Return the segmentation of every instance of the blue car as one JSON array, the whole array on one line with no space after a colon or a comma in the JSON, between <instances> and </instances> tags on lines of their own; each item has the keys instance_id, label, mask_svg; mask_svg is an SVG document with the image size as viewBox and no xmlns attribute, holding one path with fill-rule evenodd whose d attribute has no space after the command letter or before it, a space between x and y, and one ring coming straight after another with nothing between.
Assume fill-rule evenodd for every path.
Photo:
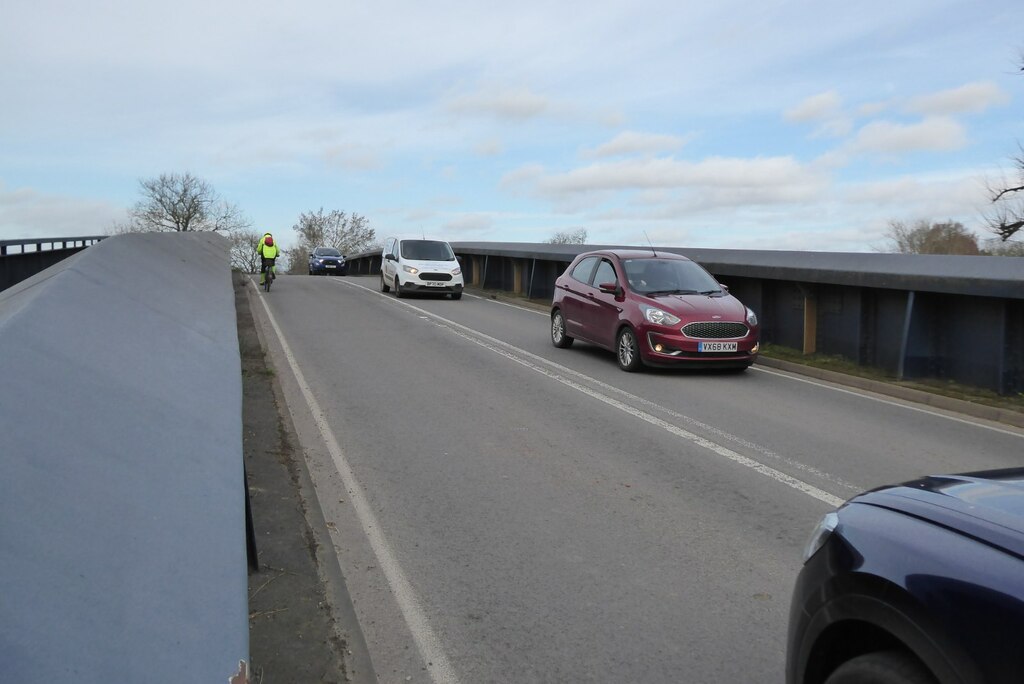
<instances>
[{"instance_id":1,"label":"blue car","mask_svg":"<svg viewBox=\"0 0 1024 684\"><path fill-rule=\"evenodd\" d=\"M343 275L347 274L347 266L345 257L338 249L327 247L317 247L309 256L309 275L326 275L330 274Z\"/></svg>"},{"instance_id":2,"label":"blue car","mask_svg":"<svg viewBox=\"0 0 1024 684\"><path fill-rule=\"evenodd\" d=\"M925 478L860 494L822 520L805 550L805 562L795 585L790 611L786 676L788 684L1017 684L1024 682L1024 468Z\"/></svg>"}]
</instances>

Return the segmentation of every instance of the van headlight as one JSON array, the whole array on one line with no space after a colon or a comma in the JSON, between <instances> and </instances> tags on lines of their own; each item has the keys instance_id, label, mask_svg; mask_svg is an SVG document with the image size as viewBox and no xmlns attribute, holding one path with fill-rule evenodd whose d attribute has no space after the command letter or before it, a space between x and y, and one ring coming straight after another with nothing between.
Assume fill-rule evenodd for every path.
<instances>
[{"instance_id":1,"label":"van headlight","mask_svg":"<svg viewBox=\"0 0 1024 684\"><path fill-rule=\"evenodd\" d=\"M462 273L461 268L456 268L451 271L452 275L459 275Z\"/></svg>"},{"instance_id":2,"label":"van headlight","mask_svg":"<svg viewBox=\"0 0 1024 684\"><path fill-rule=\"evenodd\" d=\"M418 274L419 270L413 267L405 265L403 265L403 270L408 273L413 275Z\"/></svg>"}]
</instances>

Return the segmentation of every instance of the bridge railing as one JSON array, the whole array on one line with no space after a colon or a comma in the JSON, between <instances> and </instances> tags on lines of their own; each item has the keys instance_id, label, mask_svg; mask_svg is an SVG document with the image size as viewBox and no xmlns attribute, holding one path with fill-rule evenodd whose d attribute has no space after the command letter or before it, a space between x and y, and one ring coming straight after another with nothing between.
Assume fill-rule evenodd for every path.
<instances>
[{"instance_id":1,"label":"bridge railing","mask_svg":"<svg viewBox=\"0 0 1024 684\"><path fill-rule=\"evenodd\" d=\"M3 368L0 386L0 614L2 681L37 683L74 679L93 682L225 682L248 657L247 545L240 363L228 240L212 233L164 233L116 236L73 255L33 277L0 292L0 346Z\"/></svg>"},{"instance_id":2,"label":"bridge railing","mask_svg":"<svg viewBox=\"0 0 1024 684\"><path fill-rule=\"evenodd\" d=\"M660 247L656 250L681 254L701 264L759 315L763 342L810 353L836 355L858 364L879 369L897 379L931 379L957 382L1011 396L1024 391L1024 257L1006 257L729 250ZM452 242L452 246L461 261L467 284L550 302L556 279L579 253L610 246L521 243ZM349 273L376 276L380 271L381 253L368 252L349 256ZM650 247L626 246L649 251Z\"/></svg>"},{"instance_id":3,"label":"bridge railing","mask_svg":"<svg viewBox=\"0 0 1024 684\"><path fill-rule=\"evenodd\" d=\"M103 240L108 236L87 236L83 237L37 238L10 240L0 240L0 290L5 289L59 262L67 257Z\"/></svg>"}]
</instances>

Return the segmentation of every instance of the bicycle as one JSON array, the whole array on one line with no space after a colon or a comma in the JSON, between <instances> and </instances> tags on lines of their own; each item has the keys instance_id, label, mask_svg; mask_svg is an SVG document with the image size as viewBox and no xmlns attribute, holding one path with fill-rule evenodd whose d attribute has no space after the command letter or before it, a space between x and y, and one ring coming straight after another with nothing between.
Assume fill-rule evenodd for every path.
<instances>
[{"instance_id":1,"label":"bicycle","mask_svg":"<svg viewBox=\"0 0 1024 684\"><path fill-rule=\"evenodd\" d=\"M274 260L268 259L266 264L263 266L264 270L263 286L265 291L269 293L273 281L276 277L274 267Z\"/></svg>"}]
</instances>

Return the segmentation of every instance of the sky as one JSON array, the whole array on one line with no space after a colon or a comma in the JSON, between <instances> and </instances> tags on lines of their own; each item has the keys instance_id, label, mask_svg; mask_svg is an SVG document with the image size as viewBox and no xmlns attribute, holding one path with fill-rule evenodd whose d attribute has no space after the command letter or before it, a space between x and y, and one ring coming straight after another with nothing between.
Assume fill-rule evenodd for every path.
<instances>
[{"instance_id":1,"label":"sky","mask_svg":"<svg viewBox=\"0 0 1024 684\"><path fill-rule=\"evenodd\" d=\"M890 222L958 221L985 239L986 183L1006 177L1023 140L1024 1L1018 0L706 1L468 2L206 0L148 3L135 0L5 0L0 44L0 240L106 234L141 197L139 181L186 171L208 182L260 231L272 231L286 248L301 213L335 209L365 216L378 237L419 235L452 241L543 242L558 233L586 229L589 243L737 249L867 252L883 249Z\"/></svg>"}]
</instances>

